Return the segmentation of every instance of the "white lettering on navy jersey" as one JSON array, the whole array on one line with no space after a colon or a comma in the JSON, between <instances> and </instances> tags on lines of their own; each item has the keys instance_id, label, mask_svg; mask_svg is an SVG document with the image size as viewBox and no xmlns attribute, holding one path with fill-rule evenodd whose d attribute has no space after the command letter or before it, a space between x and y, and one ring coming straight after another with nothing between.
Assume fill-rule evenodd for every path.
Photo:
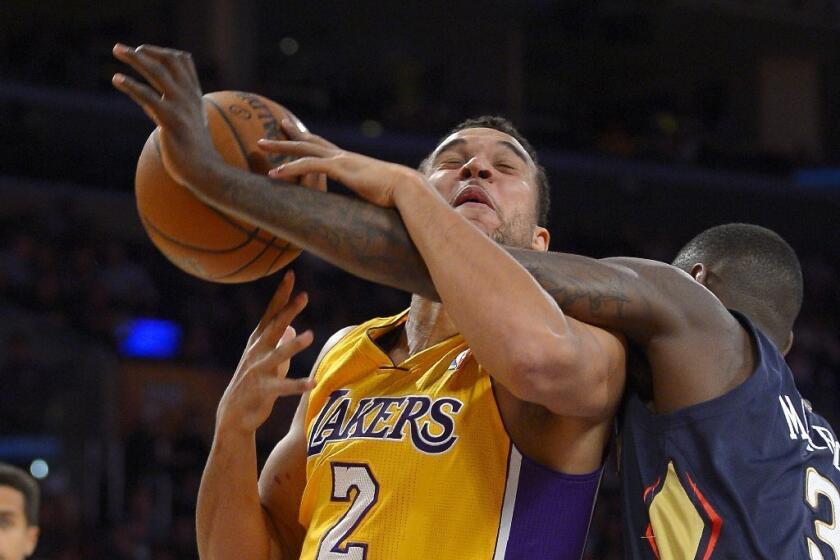
<instances>
[{"instance_id":1,"label":"white lettering on navy jersey","mask_svg":"<svg viewBox=\"0 0 840 560\"><path fill-rule=\"evenodd\" d=\"M788 395L779 395L779 402L789 430L789 439L794 440L801 440L807 442L806 449L811 452L820 453L830 453L833 457L833 466L840 472L840 443L829 426L809 425L809 415L810 405L799 396L802 415Z\"/></svg>"}]
</instances>

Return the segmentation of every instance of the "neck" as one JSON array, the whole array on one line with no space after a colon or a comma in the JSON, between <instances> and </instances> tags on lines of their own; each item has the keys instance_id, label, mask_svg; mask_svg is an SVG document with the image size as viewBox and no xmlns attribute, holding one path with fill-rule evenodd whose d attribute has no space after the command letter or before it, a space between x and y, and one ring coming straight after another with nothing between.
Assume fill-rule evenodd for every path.
<instances>
[{"instance_id":1,"label":"neck","mask_svg":"<svg viewBox=\"0 0 840 560\"><path fill-rule=\"evenodd\" d=\"M407 349L409 355L415 354L457 333L457 329L441 303L430 300L418 295L413 295L405 329Z\"/></svg>"}]
</instances>

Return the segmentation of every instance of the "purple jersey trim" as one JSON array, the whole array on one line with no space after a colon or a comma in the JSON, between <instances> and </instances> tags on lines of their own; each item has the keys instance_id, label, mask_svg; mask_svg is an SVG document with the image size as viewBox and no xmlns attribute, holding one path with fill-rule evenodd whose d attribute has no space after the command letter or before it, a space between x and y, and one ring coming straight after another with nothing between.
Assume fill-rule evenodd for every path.
<instances>
[{"instance_id":1,"label":"purple jersey trim","mask_svg":"<svg viewBox=\"0 0 840 560\"><path fill-rule=\"evenodd\" d=\"M595 498L600 483L603 467L590 474L576 475L560 473L547 468L520 454L514 447L511 453L512 461L517 455L520 461L515 491L515 503L507 532L504 560L581 560L593 511ZM503 516L502 523L507 521ZM500 529L500 534L506 532Z\"/></svg>"}]
</instances>

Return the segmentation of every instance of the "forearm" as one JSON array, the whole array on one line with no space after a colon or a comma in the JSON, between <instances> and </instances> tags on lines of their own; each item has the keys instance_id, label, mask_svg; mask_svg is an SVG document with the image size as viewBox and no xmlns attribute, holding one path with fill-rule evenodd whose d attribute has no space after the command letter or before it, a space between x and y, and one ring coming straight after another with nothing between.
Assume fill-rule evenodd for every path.
<instances>
[{"instance_id":1,"label":"forearm","mask_svg":"<svg viewBox=\"0 0 840 560\"><path fill-rule=\"evenodd\" d=\"M224 166L211 166L199 184L191 189L207 203L264 229L361 278L436 300L440 299L427 267L406 229L403 219L395 210L378 207L356 198L313 190ZM505 248L555 300L565 313L582 321L624 332L634 339L646 336L652 315L649 295L639 288L635 272L626 268L578 255ZM423 216L420 212L410 211L408 215Z\"/></svg>"},{"instance_id":2,"label":"forearm","mask_svg":"<svg viewBox=\"0 0 840 560\"><path fill-rule=\"evenodd\" d=\"M256 560L269 560L271 552L271 537L261 504L258 489L256 448L253 435L222 437L217 432L202 477L198 495L196 519L198 551L201 558L211 560L240 560L244 558Z\"/></svg>"},{"instance_id":3,"label":"forearm","mask_svg":"<svg viewBox=\"0 0 840 560\"><path fill-rule=\"evenodd\" d=\"M246 172L227 166L214 166L201 178L201 184L191 186L191 190L207 203L227 213L254 224L356 276L381 284L436 299L436 293L423 260L411 240L399 215L395 210L377 207L362 200L332 193L325 193Z\"/></svg>"},{"instance_id":4,"label":"forearm","mask_svg":"<svg viewBox=\"0 0 840 560\"><path fill-rule=\"evenodd\" d=\"M655 269L667 265L637 259L597 259L573 254L553 252L542 252L518 248L506 247L507 251L534 276L536 280L568 315L586 323L619 331L638 342L649 338L660 318L663 293L658 293L652 279L655 275ZM634 261L631 266L626 266L626 261Z\"/></svg>"},{"instance_id":5,"label":"forearm","mask_svg":"<svg viewBox=\"0 0 840 560\"><path fill-rule=\"evenodd\" d=\"M568 322L557 305L528 272L502 248L451 208L439 195L423 184L401 191L396 200L407 228L426 264L446 310L482 364L514 393L532 361L550 360L573 345Z\"/></svg>"}]
</instances>

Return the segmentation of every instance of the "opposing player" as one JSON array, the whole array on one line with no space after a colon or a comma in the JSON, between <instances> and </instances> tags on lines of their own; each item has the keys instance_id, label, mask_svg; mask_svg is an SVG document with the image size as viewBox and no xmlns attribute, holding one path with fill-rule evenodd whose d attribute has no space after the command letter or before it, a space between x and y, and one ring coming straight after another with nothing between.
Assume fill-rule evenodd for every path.
<instances>
[{"instance_id":1,"label":"opposing player","mask_svg":"<svg viewBox=\"0 0 840 560\"><path fill-rule=\"evenodd\" d=\"M792 340L790 333L801 299L801 278L795 256L776 234L753 226L731 226L707 233L716 247L728 247L727 252L683 252L677 267L638 259L595 260L575 255L508 249L570 316L622 332L639 348L649 364L649 372L638 376L639 397L629 400L622 457L627 551L633 558L838 558L838 447L833 431L801 400L781 356ZM435 286L400 217L388 209L366 206L358 201L275 183L270 189L259 178L241 178L209 163L205 182L193 181L190 187L209 203L238 214L315 252L331 262L365 278L436 298ZM379 178L357 190L379 205L393 204L394 187L409 170L335 151L312 135L299 134L297 144L274 145L277 149L317 158L280 173L327 170L354 186L353 171L375 167ZM213 160L183 126L180 165L197 167ZM400 209L406 217L412 209Z\"/></svg>"},{"instance_id":2,"label":"opposing player","mask_svg":"<svg viewBox=\"0 0 840 560\"><path fill-rule=\"evenodd\" d=\"M802 276L796 253L774 232L752 224L730 224L705 230L682 249L672 265L632 258L594 259L572 255L509 249L570 316L623 333L643 354L647 365L635 373L635 391L623 412L621 464L626 550L632 558L692 559L735 558L807 558L823 560L840 558L840 449L833 430L800 395L783 357L793 342L792 328L802 302ZM394 174L387 165L310 141L274 143L274 148L303 157L273 172L276 177L319 171L342 180L371 202L398 208L414 241L412 220L422 219L422 210L399 204L398 193L406 186L387 180ZM381 181L360 181L360 165Z\"/></svg>"},{"instance_id":3,"label":"opposing player","mask_svg":"<svg viewBox=\"0 0 840 560\"><path fill-rule=\"evenodd\" d=\"M840 559L840 492L840 446L831 427L801 397L783 357L793 343L792 327L802 302L802 274L794 251L775 232L749 224L728 224L703 231L680 251L672 266L642 259L616 258L599 261L573 255L510 250L569 314L585 321L622 332L643 352L647 367L634 373L636 394L631 396L624 411L621 463L626 549L632 558L702 559L721 558L785 558ZM398 207L409 232L423 253L422 238L414 234L413 222L423 219L423 209L399 202L408 182L399 183L389 165L312 142L280 142L274 148L303 157L273 172L276 178L322 171L353 186L354 190L377 205Z\"/></svg>"},{"instance_id":4,"label":"opposing player","mask_svg":"<svg viewBox=\"0 0 840 560\"><path fill-rule=\"evenodd\" d=\"M495 558L580 559L614 415L624 386L624 345L615 334L568 318L529 274L494 241L545 252L550 237L537 218L544 214L547 186L532 149L508 123L490 118L456 130L437 147L424 165L425 174L352 154L348 176L331 175L374 196L384 177L400 207L414 210L403 215L431 276L443 304L416 295L406 312L346 329L327 342L308 383L284 379L290 357L311 342L311 334L296 335L287 325L305 304L305 296L291 297L292 279L287 276L251 340L219 408L214 444L203 479L198 508L199 548L202 556L216 558ZM231 184L260 184L269 192L273 183L224 165L214 153L202 120L200 91L192 64L186 54L148 46L135 50L117 46L114 53L141 73L153 88L119 75L114 84L138 102L161 128L161 143L168 172L190 187L211 185L228 197ZM267 416L277 396L310 388L312 393L303 397L290 432L272 452L257 486L254 432ZM316 243L300 243L305 248L319 250Z\"/></svg>"},{"instance_id":5,"label":"opposing player","mask_svg":"<svg viewBox=\"0 0 840 560\"><path fill-rule=\"evenodd\" d=\"M39 518L40 492L36 481L24 471L11 465L0 463L0 559L7 560L22 560L32 555L37 545L39 533Z\"/></svg>"}]
</instances>

